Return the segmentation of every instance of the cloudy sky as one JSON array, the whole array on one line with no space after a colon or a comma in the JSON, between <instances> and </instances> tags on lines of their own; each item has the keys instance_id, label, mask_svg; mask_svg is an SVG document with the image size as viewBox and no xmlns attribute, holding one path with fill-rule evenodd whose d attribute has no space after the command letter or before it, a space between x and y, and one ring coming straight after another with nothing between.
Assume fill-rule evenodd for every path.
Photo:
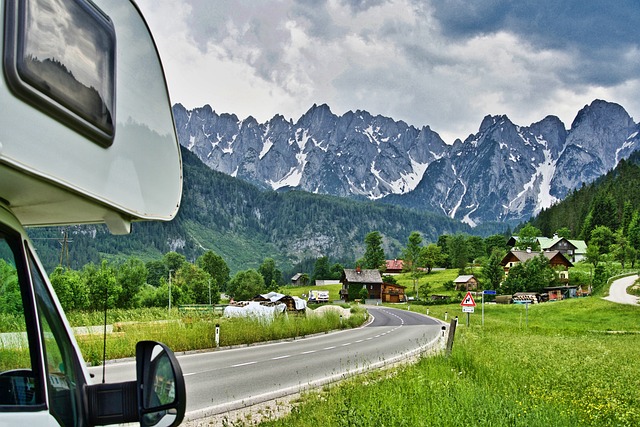
<instances>
[{"instance_id":1,"label":"cloudy sky","mask_svg":"<svg viewBox=\"0 0 640 427\"><path fill-rule=\"evenodd\" d=\"M277 113L295 121L314 104L327 103L335 114L360 109L401 120L418 127L429 125L449 143L475 132L486 114L507 114L515 124L528 125L550 115L558 115L568 128L580 108L597 98L621 104L638 123L640 116L640 5L637 0L378 0L137 0L157 42L166 71L172 102L179 102L189 109L208 104L219 113L235 113L242 119L250 115L264 123Z\"/></svg>"}]
</instances>

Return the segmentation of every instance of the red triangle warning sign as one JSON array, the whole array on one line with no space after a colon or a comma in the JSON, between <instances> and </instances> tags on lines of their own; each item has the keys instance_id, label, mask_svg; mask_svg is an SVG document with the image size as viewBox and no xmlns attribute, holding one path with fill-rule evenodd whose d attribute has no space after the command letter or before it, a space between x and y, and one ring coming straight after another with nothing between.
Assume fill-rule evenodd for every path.
<instances>
[{"instance_id":1,"label":"red triangle warning sign","mask_svg":"<svg viewBox=\"0 0 640 427\"><path fill-rule=\"evenodd\" d=\"M467 292L460 305L464 307L474 307L477 305L476 304L471 293L472 292Z\"/></svg>"}]
</instances>

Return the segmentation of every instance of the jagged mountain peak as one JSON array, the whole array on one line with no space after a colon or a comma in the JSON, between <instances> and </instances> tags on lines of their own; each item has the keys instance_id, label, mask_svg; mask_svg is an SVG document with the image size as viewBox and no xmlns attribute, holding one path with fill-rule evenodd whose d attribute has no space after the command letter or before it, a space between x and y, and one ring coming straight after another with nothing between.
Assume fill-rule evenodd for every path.
<instances>
[{"instance_id":1,"label":"jagged mountain peak","mask_svg":"<svg viewBox=\"0 0 640 427\"><path fill-rule=\"evenodd\" d=\"M605 126L613 124L611 123L626 122L625 126L629 127L634 126L633 120L624 108L619 104L598 99L596 99L590 104L584 106L578 113L571 126L572 130L586 124L596 124L600 126Z\"/></svg>"},{"instance_id":2,"label":"jagged mountain peak","mask_svg":"<svg viewBox=\"0 0 640 427\"><path fill-rule=\"evenodd\" d=\"M550 115L528 126L515 125L507 115L488 115L484 117L476 134L448 146L428 124L418 128L382 115L373 115L365 110L349 111L340 116L333 113L327 104L314 105L296 121L276 115L266 123L260 124L252 116L238 122L236 115L218 114L208 105L188 112L180 103L173 106L180 143L192 151L211 168L270 189L296 189L345 197L365 198L437 212L473 225L489 221L522 221L565 196L570 191L600 176L640 146L639 127L619 104L596 100L579 111L569 131L558 117Z\"/></svg>"},{"instance_id":3,"label":"jagged mountain peak","mask_svg":"<svg viewBox=\"0 0 640 427\"><path fill-rule=\"evenodd\" d=\"M497 126L502 126L506 125L509 126L513 126L513 124L509 118L505 115L488 115L484 117L479 129L480 133L484 132L488 129Z\"/></svg>"}]
</instances>

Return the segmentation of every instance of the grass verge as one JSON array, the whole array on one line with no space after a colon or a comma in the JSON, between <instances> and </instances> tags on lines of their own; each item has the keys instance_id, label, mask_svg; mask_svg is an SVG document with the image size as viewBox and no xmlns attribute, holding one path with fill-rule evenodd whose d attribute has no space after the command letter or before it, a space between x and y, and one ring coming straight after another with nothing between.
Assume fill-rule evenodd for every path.
<instances>
[{"instance_id":1,"label":"grass verge","mask_svg":"<svg viewBox=\"0 0 640 427\"><path fill-rule=\"evenodd\" d=\"M160 321L131 321L114 324L114 330L107 338L107 359L116 359L134 356L135 344L141 340L153 340L163 342L175 352L215 348L215 325L220 327L220 346L228 346L270 341L309 335L339 329L356 327L365 322L366 310L353 306L350 317L342 320L336 312L328 312L321 316L290 315L276 317L271 323L251 318L226 318L210 315L182 317L169 316L169 319ZM76 337L85 361L93 365L102 363L103 345L102 335L94 335L81 335Z\"/></svg>"}]
</instances>

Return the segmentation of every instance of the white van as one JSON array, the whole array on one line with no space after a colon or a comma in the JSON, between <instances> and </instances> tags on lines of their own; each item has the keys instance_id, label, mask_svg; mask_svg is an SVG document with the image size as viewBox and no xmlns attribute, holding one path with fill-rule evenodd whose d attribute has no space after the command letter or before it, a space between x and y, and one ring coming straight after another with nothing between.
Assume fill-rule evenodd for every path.
<instances>
[{"instance_id":1,"label":"white van","mask_svg":"<svg viewBox=\"0 0 640 427\"><path fill-rule=\"evenodd\" d=\"M23 227L105 222L113 234L129 233L133 220L171 220L176 214L181 200L182 165L162 66L151 34L136 5L128 0L0 0L0 35L2 42L2 74L0 78L0 425L48 426L52 425L79 426L138 422L142 425L177 425L183 420L186 402L183 374L173 353L164 344L146 341L136 345L137 379L118 384L92 384L77 344L50 283Z\"/></svg>"}]
</instances>

